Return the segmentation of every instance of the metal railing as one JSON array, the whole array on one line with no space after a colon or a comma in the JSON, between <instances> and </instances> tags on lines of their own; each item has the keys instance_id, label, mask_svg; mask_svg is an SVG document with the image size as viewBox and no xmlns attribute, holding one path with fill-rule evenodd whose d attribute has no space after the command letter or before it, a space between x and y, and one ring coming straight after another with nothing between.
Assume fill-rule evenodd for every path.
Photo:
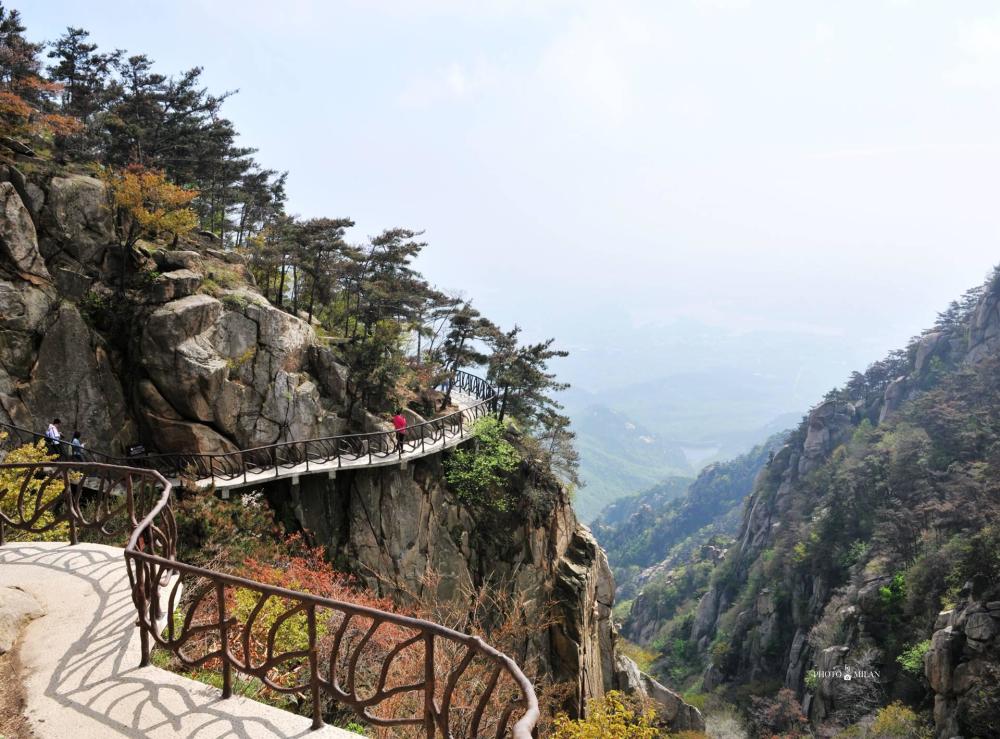
<instances>
[{"instance_id":1,"label":"metal railing","mask_svg":"<svg viewBox=\"0 0 1000 739\"><path fill-rule=\"evenodd\" d=\"M83 452L86 460L118 465L137 466L157 470L167 477L198 480L211 479L222 482L260 480L261 476L273 470L275 476L304 464L304 472L309 473L314 466L322 466L324 470L361 460L371 464L416 453L426 453L427 448L457 437L464 438L466 427L477 419L495 412L497 401L496 388L484 379L460 370L441 389L449 396L456 390L472 397L476 402L462 409L407 428L401 445L395 430L391 430L284 441L232 452L214 453L178 453L150 454L132 458L124 458L89 450ZM45 435L0 422L0 428L22 443L46 439ZM61 442L60 450L70 453L69 443Z\"/></svg>"},{"instance_id":2,"label":"metal railing","mask_svg":"<svg viewBox=\"0 0 1000 739\"><path fill-rule=\"evenodd\" d=\"M265 584L177 561L177 528L171 506L171 484L156 470L94 463L54 462L0 465L0 545L9 529L34 534L60 531L61 526L75 545L81 532L92 531L104 536L129 535L125 551L132 598L139 618L142 666L148 665L153 644L170 650L183 665L221 670L223 698L232 695L234 670L275 692L304 695L311 704L313 728L322 727L324 698L348 706L366 722L379 727L411 727L429 737L531 737L540 712L532 685L515 662L480 639L431 622ZM512 725L515 712L522 713Z\"/></svg>"}]
</instances>

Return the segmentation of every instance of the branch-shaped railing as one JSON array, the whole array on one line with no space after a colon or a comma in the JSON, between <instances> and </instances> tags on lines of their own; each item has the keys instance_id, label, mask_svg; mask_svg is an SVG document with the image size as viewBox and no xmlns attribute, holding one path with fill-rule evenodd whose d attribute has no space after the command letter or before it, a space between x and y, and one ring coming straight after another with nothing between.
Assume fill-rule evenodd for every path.
<instances>
[{"instance_id":1,"label":"branch-shaped railing","mask_svg":"<svg viewBox=\"0 0 1000 739\"><path fill-rule=\"evenodd\" d=\"M530 682L513 660L477 638L427 621L268 585L177 561L177 529L171 507L171 484L156 470L105 464L58 463L0 464L0 545L10 529L31 534L64 535L77 544L81 531L117 537L131 531L124 551L140 633L142 666L148 664L153 644L170 650L183 665L221 670L223 698L232 695L234 670L275 692L302 695L310 702L314 729L322 726L327 699L352 708L364 721L379 727L410 727L429 737L530 737L538 717L537 700Z\"/></svg>"},{"instance_id":2,"label":"branch-shaped railing","mask_svg":"<svg viewBox=\"0 0 1000 739\"><path fill-rule=\"evenodd\" d=\"M83 453L86 459L109 464L148 467L172 479L211 480L222 482L260 480L263 475L272 471L277 478L285 471L301 468L307 474L314 468L328 469L359 461L374 464L423 452L456 437L463 438L467 427L476 420L495 411L497 398L496 388L484 379L460 370L441 389L449 396L456 390L473 398L475 402L454 412L408 427L400 444L396 431L391 430L286 441L227 453L177 453L151 454L133 458L124 458L88 450ZM44 435L0 422L0 429L7 430L12 439L23 442L45 440ZM72 449L64 443L61 448L67 456Z\"/></svg>"}]
</instances>

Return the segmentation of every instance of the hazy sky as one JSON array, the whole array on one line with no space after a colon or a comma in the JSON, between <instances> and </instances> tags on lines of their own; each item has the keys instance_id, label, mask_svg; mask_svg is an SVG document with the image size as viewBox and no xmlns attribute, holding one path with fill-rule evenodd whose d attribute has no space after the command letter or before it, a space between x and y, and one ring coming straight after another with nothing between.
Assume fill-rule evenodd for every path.
<instances>
[{"instance_id":1,"label":"hazy sky","mask_svg":"<svg viewBox=\"0 0 1000 739\"><path fill-rule=\"evenodd\" d=\"M761 331L762 341L802 339L804 363L818 343L843 360L836 377L877 357L932 321L937 310L981 278L1000 257L1000 6L997 2L672 0L642 2L468 1L173 0L169 2L33 0L17 3L34 38L53 38L67 25L84 26L102 47L149 53L166 72L201 64L212 90L240 89L225 109L265 165L290 170L290 210L305 216L350 214L358 223L358 238L395 224L425 229L431 247L421 265L432 282L473 295L484 312L506 323L517 321L532 335L555 335L584 356L605 349L601 361L570 364L566 374L591 388L601 380L595 369L613 359L615 337L633 349L645 339L669 343L674 331L707 330L725 356L728 336ZM646 368L640 354L624 375L645 379L669 368L667 361Z\"/></svg>"}]
</instances>

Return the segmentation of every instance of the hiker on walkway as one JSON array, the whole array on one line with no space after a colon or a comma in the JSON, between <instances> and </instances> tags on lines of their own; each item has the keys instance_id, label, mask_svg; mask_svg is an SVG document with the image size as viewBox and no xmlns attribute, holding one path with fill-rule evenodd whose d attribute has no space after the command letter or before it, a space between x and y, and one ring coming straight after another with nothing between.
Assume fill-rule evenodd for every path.
<instances>
[{"instance_id":1,"label":"hiker on walkway","mask_svg":"<svg viewBox=\"0 0 1000 739\"><path fill-rule=\"evenodd\" d=\"M84 461L84 445L81 440L81 436L80 431L76 430L73 433L71 444L71 457L73 461Z\"/></svg>"},{"instance_id":2,"label":"hiker on walkway","mask_svg":"<svg viewBox=\"0 0 1000 739\"><path fill-rule=\"evenodd\" d=\"M49 425L45 433L46 441L50 454L61 455L61 433L59 427L61 423L60 418L55 418Z\"/></svg>"},{"instance_id":3,"label":"hiker on walkway","mask_svg":"<svg viewBox=\"0 0 1000 739\"><path fill-rule=\"evenodd\" d=\"M397 409L392 419L393 424L396 432L396 452L403 453L403 445L406 434L407 423L406 419L403 415L401 409Z\"/></svg>"}]
</instances>

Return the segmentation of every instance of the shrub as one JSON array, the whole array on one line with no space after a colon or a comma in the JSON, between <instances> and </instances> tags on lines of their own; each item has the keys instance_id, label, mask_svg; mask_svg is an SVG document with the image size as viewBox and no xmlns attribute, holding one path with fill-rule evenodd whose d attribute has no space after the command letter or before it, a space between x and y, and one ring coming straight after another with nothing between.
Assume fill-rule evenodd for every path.
<instances>
[{"instance_id":1,"label":"shrub","mask_svg":"<svg viewBox=\"0 0 1000 739\"><path fill-rule=\"evenodd\" d=\"M588 715L585 719L571 720L564 713L556 717L554 724L553 739L656 739L660 733L654 725L655 712L651 710L644 710L638 702L617 691L611 691L601 698L591 700L588 704Z\"/></svg>"},{"instance_id":2,"label":"shrub","mask_svg":"<svg viewBox=\"0 0 1000 739\"><path fill-rule=\"evenodd\" d=\"M714 739L747 739L748 734L744 722L737 711L731 706L725 704L717 706L709 706L705 713L706 734Z\"/></svg>"},{"instance_id":3,"label":"shrub","mask_svg":"<svg viewBox=\"0 0 1000 739\"><path fill-rule=\"evenodd\" d=\"M883 605L887 609L891 609L900 604L906 597L906 585L905 576L901 573L896 573L888 585L880 587L879 594Z\"/></svg>"},{"instance_id":4,"label":"shrub","mask_svg":"<svg viewBox=\"0 0 1000 739\"><path fill-rule=\"evenodd\" d=\"M808 720L802 713L795 692L783 687L774 698L767 698L755 696L751 697L751 705L749 713L752 726L756 735L769 736L776 734L782 734L795 737L808 735Z\"/></svg>"},{"instance_id":5,"label":"shrub","mask_svg":"<svg viewBox=\"0 0 1000 739\"><path fill-rule=\"evenodd\" d=\"M521 462L521 458L514 446L505 438L503 424L493 417L485 417L478 420L473 427L475 442L471 448L458 448L445 462L445 476L449 486L459 499L465 503L485 505L503 512L510 508L507 486L508 476L517 469Z\"/></svg>"},{"instance_id":6,"label":"shrub","mask_svg":"<svg viewBox=\"0 0 1000 739\"><path fill-rule=\"evenodd\" d=\"M879 710L868 734L870 739L929 739L932 735L928 728L916 713L898 701Z\"/></svg>"},{"instance_id":7,"label":"shrub","mask_svg":"<svg viewBox=\"0 0 1000 739\"><path fill-rule=\"evenodd\" d=\"M0 470L0 511L9 518L16 521L20 520L22 511L26 520L30 521L36 514L40 513L32 528L40 533L23 532L11 527L7 528L7 538L12 541L26 540L61 541L69 539L69 527L67 523L54 524L55 514L47 508L63 493L64 485L58 478L52 479L43 490L46 478L34 478L28 483L24 498L24 508L19 508L17 501L24 479L24 472L20 470ZM11 450L2 460L6 464L45 462L55 460L55 456L48 453L45 442L41 439L35 444L27 444ZM0 442L7 438L6 432L0 432Z\"/></svg>"},{"instance_id":8,"label":"shrub","mask_svg":"<svg viewBox=\"0 0 1000 739\"><path fill-rule=\"evenodd\" d=\"M897 661L907 673L918 677L924 675L924 656L930 648L931 644L931 640L925 640L912 645L906 649L897 657Z\"/></svg>"}]
</instances>

